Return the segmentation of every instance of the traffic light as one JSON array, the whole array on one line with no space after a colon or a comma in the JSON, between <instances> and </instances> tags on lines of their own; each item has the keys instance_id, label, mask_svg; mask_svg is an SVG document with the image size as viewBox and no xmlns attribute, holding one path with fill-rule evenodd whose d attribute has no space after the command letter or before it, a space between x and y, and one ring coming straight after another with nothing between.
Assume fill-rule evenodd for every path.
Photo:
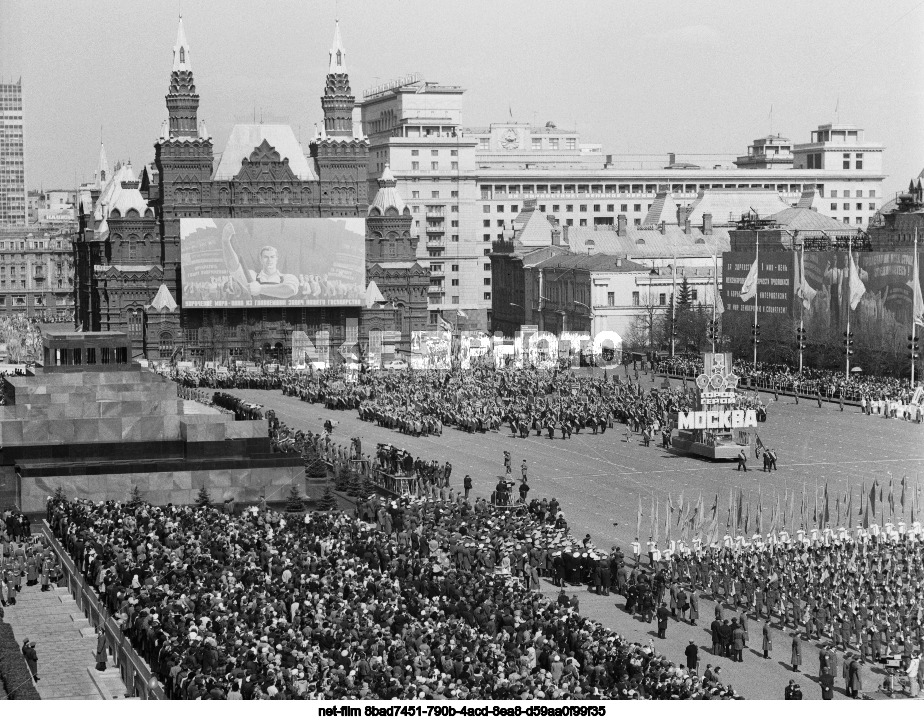
<instances>
[{"instance_id":1,"label":"traffic light","mask_svg":"<svg viewBox=\"0 0 924 721\"><path fill-rule=\"evenodd\" d=\"M852 347L854 342L853 339L853 332L844 332L844 340L843 342L845 355L849 357L853 352Z\"/></svg>"},{"instance_id":2,"label":"traffic light","mask_svg":"<svg viewBox=\"0 0 924 721\"><path fill-rule=\"evenodd\" d=\"M755 345L760 343L759 335L760 337L760 325L756 323L752 325L752 338Z\"/></svg>"},{"instance_id":3,"label":"traffic light","mask_svg":"<svg viewBox=\"0 0 924 721\"><path fill-rule=\"evenodd\" d=\"M919 347L918 342L919 338L915 335L909 335L908 338L909 343L908 346L909 354L909 358L913 361L920 357L918 353Z\"/></svg>"},{"instance_id":4,"label":"traffic light","mask_svg":"<svg viewBox=\"0 0 924 721\"><path fill-rule=\"evenodd\" d=\"M796 331L797 337L797 348L800 350L804 350L807 346L806 344L807 336L806 332L802 326L798 327Z\"/></svg>"}]
</instances>

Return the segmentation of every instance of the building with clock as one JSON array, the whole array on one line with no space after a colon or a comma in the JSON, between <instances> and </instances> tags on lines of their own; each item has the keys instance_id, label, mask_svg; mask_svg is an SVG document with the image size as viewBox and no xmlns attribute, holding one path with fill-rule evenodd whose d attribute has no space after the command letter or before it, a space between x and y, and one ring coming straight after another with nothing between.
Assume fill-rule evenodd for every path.
<instances>
[{"instance_id":1,"label":"building with clock","mask_svg":"<svg viewBox=\"0 0 924 721\"><path fill-rule=\"evenodd\" d=\"M371 190L387 165L410 209L415 229L423 240L418 246L418 261L429 264L432 276L428 294L429 322L436 323L441 316L460 328L491 328L492 285L491 244L511 238L515 221L529 199L540 213L554 216L562 226L613 228L621 214L629 227L642 227L660 193L669 192L680 205L692 206L703 191L773 191L781 204L796 205L807 189L818 192L817 211L855 227L865 227L882 203L883 145L866 140L861 128L845 124L824 124L811 133L811 142L799 144L777 134L753 141L745 155L606 155L601 145L583 142L577 131L558 127L553 121L542 125L512 121L471 128L462 124L464 88L422 80L417 74L366 91L360 103L363 131L369 137L369 183ZM729 217L714 217L716 227L728 225Z\"/></svg>"}]
</instances>

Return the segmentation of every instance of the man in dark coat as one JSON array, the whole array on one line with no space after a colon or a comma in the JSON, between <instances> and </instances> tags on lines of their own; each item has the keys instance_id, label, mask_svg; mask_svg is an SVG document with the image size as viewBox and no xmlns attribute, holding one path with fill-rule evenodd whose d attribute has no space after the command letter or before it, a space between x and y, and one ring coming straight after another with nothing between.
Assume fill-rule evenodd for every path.
<instances>
[{"instance_id":1,"label":"man in dark coat","mask_svg":"<svg viewBox=\"0 0 924 721\"><path fill-rule=\"evenodd\" d=\"M26 638L23 643L22 652L31 673L35 682L38 682L40 679L37 674L37 666L38 662L37 653L35 649L35 642L30 642L28 638Z\"/></svg>"},{"instance_id":2,"label":"man in dark coat","mask_svg":"<svg viewBox=\"0 0 924 721\"><path fill-rule=\"evenodd\" d=\"M801 688L792 678L789 683L785 688L784 695L784 700L802 700L803 697Z\"/></svg>"},{"instance_id":3,"label":"man in dark coat","mask_svg":"<svg viewBox=\"0 0 924 721\"><path fill-rule=\"evenodd\" d=\"M666 631L668 623L669 613L666 604L662 602L656 613L657 615L657 619L658 637L662 639L666 639Z\"/></svg>"},{"instance_id":4,"label":"man in dark coat","mask_svg":"<svg viewBox=\"0 0 924 721\"><path fill-rule=\"evenodd\" d=\"M721 632L722 625L721 620L715 619L710 626L712 637L713 655L723 655L722 630Z\"/></svg>"},{"instance_id":5,"label":"man in dark coat","mask_svg":"<svg viewBox=\"0 0 924 721\"><path fill-rule=\"evenodd\" d=\"M688 669L693 673L697 672L699 660L698 653L698 648L693 639L690 639L688 646L685 649L685 653Z\"/></svg>"}]
</instances>

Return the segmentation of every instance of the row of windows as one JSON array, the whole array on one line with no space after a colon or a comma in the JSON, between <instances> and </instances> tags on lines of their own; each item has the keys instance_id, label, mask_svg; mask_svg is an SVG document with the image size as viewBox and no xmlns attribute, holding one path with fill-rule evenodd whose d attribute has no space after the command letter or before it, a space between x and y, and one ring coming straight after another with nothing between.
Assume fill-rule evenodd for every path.
<instances>
[{"instance_id":1,"label":"row of windows","mask_svg":"<svg viewBox=\"0 0 924 721\"><path fill-rule=\"evenodd\" d=\"M430 153L432 157L439 157L439 149L431 149ZM454 149L450 149L450 156L454 157L458 157L458 150ZM419 156L419 149L412 149L411 154L414 158Z\"/></svg>"},{"instance_id":2,"label":"row of windows","mask_svg":"<svg viewBox=\"0 0 924 721\"><path fill-rule=\"evenodd\" d=\"M830 203L830 210L834 211L838 210L838 203ZM868 210L872 211L876 210L876 203L868 203ZM850 203L842 203L842 209L846 211L851 209L850 207ZM859 211L863 210L863 203L856 203L856 210Z\"/></svg>"},{"instance_id":3,"label":"row of windows","mask_svg":"<svg viewBox=\"0 0 924 721\"><path fill-rule=\"evenodd\" d=\"M562 146L561 143L562 138L555 138L531 137L531 150L538 151L543 149L546 140L548 150L560 150ZM577 150L577 139L573 137L564 138L564 147L568 150ZM490 137L479 137L478 150L490 150Z\"/></svg>"},{"instance_id":4,"label":"row of windows","mask_svg":"<svg viewBox=\"0 0 924 721\"><path fill-rule=\"evenodd\" d=\"M519 204L511 204L509 211L511 213L519 213ZM569 213L574 212L574 204L565 204L565 212ZM578 207L580 212L588 212L589 205L581 203ZM602 212L602 204L592 204L593 212ZM642 212L642 204L637 203L633 205L633 212ZM561 205L553 203L551 212L556 213L560 212ZM606 212L615 212L615 204L606 204ZM496 205L496 213L505 213L505 205ZM620 212L628 212L629 204L620 204ZM483 205L483 213L487 214L491 212L491 205ZM538 206L540 212L545 212L547 206L543 204ZM650 209L651 203L646 207Z\"/></svg>"},{"instance_id":5,"label":"row of windows","mask_svg":"<svg viewBox=\"0 0 924 721\"><path fill-rule=\"evenodd\" d=\"M431 199L437 199L441 198L439 190L431 191ZM412 199L420 199L420 191L414 190L412 193ZM450 192L450 198L459 198L459 191L454 190Z\"/></svg>"},{"instance_id":6,"label":"row of windows","mask_svg":"<svg viewBox=\"0 0 924 721\"><path fill-rule=\"evenodd\" d=\"M842 191L842 197L847 198L851 197L851 192L848 188ZM876 189L869 189L868 194L868 198L876 198ZM831 188L830 195L831 198L838 198L838 190ZM863 189L857 189L854 197L859 198L863 197Z\"/></svg>"},{"instance_id":7,"label":"row of windows","mask_svg":"<svg viewBox=\"0 0 924 721\"><path fill-rule=\"evenodd\" d=\"M434 161L430 163L430 170L435 171L439 170L439 162ZM412 161L412 170L419 171L420 169L420 163L416 161ZM453 161L455 162L451 162L450 170L458 170L458 162Z\"/></svg>"}]
</instances>

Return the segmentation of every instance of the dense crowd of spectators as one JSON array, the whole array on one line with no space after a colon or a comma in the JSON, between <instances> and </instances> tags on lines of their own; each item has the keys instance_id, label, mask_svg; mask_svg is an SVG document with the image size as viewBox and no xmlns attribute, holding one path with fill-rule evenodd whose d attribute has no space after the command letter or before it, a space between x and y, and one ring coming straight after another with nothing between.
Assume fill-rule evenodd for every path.
<instances>
[{"instance_id":1,"label":"dense crowd of spectators","mask_svg":"<svg viewBox=\"0 0 924 721\"><path fill-rule=\"evenodd\" d=\"M372 524L339 513L290 516L250 509L234 517L211 508L130 506L113 502L49 501L48 515L52 528L173 698L360 698L445 699L732 698L735 692L714 679L706 679L656 653L648 643L635 643L581 616L567 598L556 601L536 591L542 553L562 553L579 545L556 525L526 510L502 515L458 501L406 498L384 505Z\"/></svg>"},{"instance_id":2,"label":"dense crowd of spectators","mask_svg":"<svg viewBox=\"0 0 924 721\"><path fill-rule=\"evenodd\" d=\"M865 397L867 402L893 400L908 404L914 392L909 379L853 373L848 379L845 372L805 367L801 371L784 364L755 363L739 359L734 361L733 371L741 380L742 385L749 385L753 380L754 386L815 397L819 395L828 399L844 398L844 400L859 401ZM690 353L659 361L655 368L655 372L686 376L695 376L703 372L703 355Z\"/></svg>"}]
</instances>

